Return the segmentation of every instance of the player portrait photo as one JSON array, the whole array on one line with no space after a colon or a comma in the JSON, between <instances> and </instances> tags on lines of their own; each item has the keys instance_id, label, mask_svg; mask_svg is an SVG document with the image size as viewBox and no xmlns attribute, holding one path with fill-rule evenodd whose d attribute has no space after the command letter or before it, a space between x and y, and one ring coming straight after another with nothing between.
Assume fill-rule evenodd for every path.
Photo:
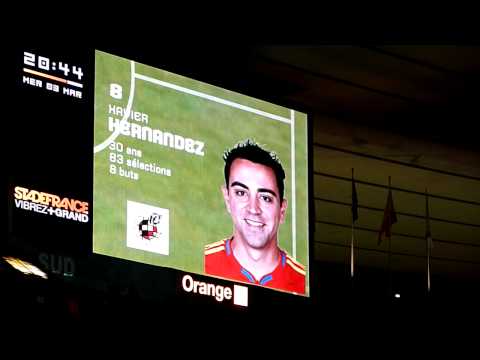
<instances>
[{"instance_id":1,"label":"player portrait photo","mask_svg":"<svg viewBox=\"0 0 480 360\"><path fill-rule=\"evenodd\" d=\"M227 211L231 215L233 224L233 235L223 240L205 246L205 273L231 279L303 294L305 290L305 268L278 246L278 234L279 226L284 223L288 202L284 195L284 185L285 173L280 161L274 152L268 152L253 141L249 139L224 152L225 168L225 184L221 187Z\"/></svg>"}]
</instances>

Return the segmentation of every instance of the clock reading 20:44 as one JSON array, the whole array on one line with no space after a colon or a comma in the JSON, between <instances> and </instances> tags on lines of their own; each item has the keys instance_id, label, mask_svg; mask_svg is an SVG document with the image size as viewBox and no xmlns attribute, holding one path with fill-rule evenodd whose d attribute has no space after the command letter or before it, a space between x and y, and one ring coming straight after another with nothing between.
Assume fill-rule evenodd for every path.
<instances>
[{"instance_id":1,"label":"clock reading 20:44","mask_svg":"<svg viewBox=\"0 0 480 360\"><path fill-rule=\"evenodd\" d=\"M68 77L71 75L76 75L78 80L81 80L83 76L82 68L75 66L70 67L68 63L51 61L50 58L42 56L36 56L35 54L28 52L24 52L24 64L30 66L35 67L41 70L48 71L56 71L58 68L58 71L63 72L64 77Z\"/></svg>"},{"instance_id":2,"label":"clock reading 20:44","mask_svg":"<svg viewBox=\"0 0 480 360\"><path fill-rule=\"evenodd\" d=\"M76 89L82 89L83 85L81 81L84 74L81 67L77 66L71 66L65 62L55 61L48 57L42 56L29 52L25 51L23 59L24 69L23 83L33 87L42 88L56 93L60 93L64 95L82 99L82 91Z\"/></svg>"}]
</instances>

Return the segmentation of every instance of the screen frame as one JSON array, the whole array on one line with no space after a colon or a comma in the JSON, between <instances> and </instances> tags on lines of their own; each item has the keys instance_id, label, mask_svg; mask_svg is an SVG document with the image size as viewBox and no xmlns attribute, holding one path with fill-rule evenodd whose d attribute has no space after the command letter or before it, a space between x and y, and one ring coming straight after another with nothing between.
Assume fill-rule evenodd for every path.
<instances>
[{"instance_id":1,"label":"screen frame","mask_svg":"<svg viewBox=\"0 0 480 360\"><path fill-rule=\"evenodd\" d=\"M307 163L306 176L308 183L307 189L308 193L307 199L308 205L308 223L307 228L308 234L308 238L306 242L308 247L307 251L308 261L306 265L308 270L306 289L308 289L308 293L302 296L307 298L311 297L312 292L313 258L313 233L315 226L312 221L315 217L314 213L313 188L313 141L312 137L313 131L311 111L300 104L291 102L277 96L272 96L262 92L255 91L251 88L239 83L234 79L218 78L209 66L204 67L206 63L197 64L187 69L181 65L170 65L168 56L159 61L158 57L138 56L128 57L132 50L127 54L123 51L117 49L105 48L98 48L97 50L129 60L149 66L197 81L246 96L304 113L306 118L306 149ZM289 293L297 297L300 294ZM175 269L179 271L186 271L179 269ZM203 275L210 276L205 274L199 274Z\"/></svg>"}]
</instances>

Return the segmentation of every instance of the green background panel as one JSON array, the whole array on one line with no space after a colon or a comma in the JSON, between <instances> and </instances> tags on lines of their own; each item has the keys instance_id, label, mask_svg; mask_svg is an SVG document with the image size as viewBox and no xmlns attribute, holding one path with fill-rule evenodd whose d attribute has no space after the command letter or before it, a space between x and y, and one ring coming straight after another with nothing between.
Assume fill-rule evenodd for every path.
<instances>
[{"instance_id":1,"label":"green background panel","mask_svg":"<svg viewBox=\"0 0 480 360\"><path fill-rule=\"evenodd\" d=\"M129 120L130 122L204 142L204 156L199 156L176 149L123 135L119 135L115 141L123 144L123 160L137 158L126 154L127 147L141 151L142 155L138 160L171 169L171 176L159 175L121 165L126 170L133 170L139 174L139 181L109 174L109 157L112 151L108 148L94 154L94 191L93 246L96 253L112 256L154 265L165 266L196 273L203 273L203 249L206 244L228 237L232 232L232 221L226 210L220 188L224 182L222 153L240 141L251 138L267 149L275 151L280 158L286 172L285 195L289 202L286 220L280 228L279 245L292 255L292 242L291 125L270 118L136 78L132 110L148 114L148 124ZM108 113L109 104L126 108L130 92L131 72L130 61L101 52L96 52L95 104L95 146L101 143L112 134L108 129L108 117L122 118ZM162 255L126 247L126 204L128 200L168 209L170 213L169 256ZM296 210L296 259L305 265L308 263L307 119L305 114L295 112ZM290 119L291 110L285 108L144 65L135 64L135 72L159 80L171 83ZM115 99L108 94L111 82L123 87L123 99Z\"/></svg>"}]
</instances>

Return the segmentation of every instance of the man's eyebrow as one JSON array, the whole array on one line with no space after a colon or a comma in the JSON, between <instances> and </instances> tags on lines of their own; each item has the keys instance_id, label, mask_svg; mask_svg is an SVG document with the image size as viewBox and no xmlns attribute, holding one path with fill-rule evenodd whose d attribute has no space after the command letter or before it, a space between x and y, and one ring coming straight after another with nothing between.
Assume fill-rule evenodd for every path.
<instances>
[{"instance_id":1,"label":"man's eyebrow","mask_svg":"<svg viewBox=\"0 0 480 360\"><path fill-rule=\"evenodd\" d=\"M279 197L278 196L273 190L266 188L260 188L256 191L260 192L264 192L269 193L275 197ZM249 190L248 186L240 182L236 181L234 181L231 185L231 187L235 186L239 186L247 190Z\"/></svg>"},{"instance_id":2,"label":"man's eyebrow","mask_svg":"<svg viewBox=\"0 0 480 360\"><path fill-rule=\"evenodd\" d=\"M275 197L277 197L277 195L273 190L266 188L260 188L259 187L258 192L266 192L271 194Z\"/></svg>"},{"instance_id":3,"label":"man's eyebrow","mask_svg":"<svg viewBox=\"0 0 480 360\"><path fill-rule=\"evenodd\" d=\"M232 188L234 186L239 186L248 190L249 190L248 186L247 186L244 184L240 182L236 181L235 181L231 184Z\"/></svg>"}]
</instances>

